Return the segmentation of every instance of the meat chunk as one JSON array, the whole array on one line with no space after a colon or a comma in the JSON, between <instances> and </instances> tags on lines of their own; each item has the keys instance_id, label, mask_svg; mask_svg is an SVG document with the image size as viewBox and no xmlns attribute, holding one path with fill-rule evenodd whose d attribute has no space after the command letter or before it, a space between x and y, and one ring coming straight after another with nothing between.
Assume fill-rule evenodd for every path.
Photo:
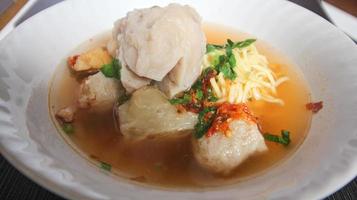
<instances>
[{"instance_id":1,"label":"meat chunk","mask_svg":"<svg viewBox=\"0 0 357 200\"><path fill-rule=\"evenodd\" d=\"M194 154L197 161L205 168L213 172L226 174L234 169L250 156L256 153L266 151L267 149L264 139L258 129L257 124L242 119L232 120L229 125L231 132L231 136L227 137L224 133L218 132L209 137L204 137L198 140L193 138L193 144Z\"/></svg>"},{"instance_id":2,"label":"meat chunk","mask_svg":"<svg viewBox=\"0 0 357 200\"><path fill-rule=\"evenodd\" d=\"M76 107L74 106L69 106L64 108L63 108L59 110L56 114L56 116L60 121L64 122L69 123L74 121L74 116L76 111Z\"/></svg>"},{"instance_id":3,"label":"meat chunk","mask_svg":"<svg viewBox=\"0 0 357 200\"><path fill-rule=\"evenodd\" d=\"M106 111L112 109L114 104L117 100L119 96L123 95L125 91L122 87L119 80L112 78L108 78L104 76L101 72L95 74L88 77L81 83L79 92L78 105L79 108L90 108L95 111Z\"/></svg>"},{"instance_id":4,"label":"meat chunk","mask_svg":"<svg viewBox=\"0 0 357 200\"><path fill-rule=\"evenodd\" d=\"M118 44L118 57L123 65L127 66L133 73L135 79L145 78L150 80L163 81L160 85L164 92L171 97L171 96L190 87L197 78L201 71L201 67L200 63L205 51L206 39L201 27L201 19L194 9L188 6L183 6L176 4L171 4L165 7L154 7L136 10L128 13L126 17L121 19L115 23L113 34L117 40ZM128 84L123 82L124 87L130 90L134 90L142 87L142 84Z\"/></svg>"},{"instance_id":5,"label":"meat chunk","mask_svg":"<svg viewBox=\"0 0 357 200\"><path fill-rule=\"evenodd\" d=\"M183 135L187 135L189 131L194 129L194 126L197 122L197 115L193 113L187 112L179 113L175 106L171 105L163 93L154 87L148 86L150 87L144 87L138 90L133 93L131 99L119 107L118 112L121 133L127 138L136 139L142 139L150 137L165 136L170 136L170 137Z\"/></svg>"},{"instance_id":6,"label":"meat chunk","mask_svg":"<svg viewBox=\"0 0 357 200\"><path fill-rule=\"evenodd\" d=\"M112 61L112 57L111 56L106 49L102 48L94 48L82 54L75 56L73 56L68 59L68 63L71 68L75 71L77 72L88 71L95 71L99 70L102 66L102 65L110 63Z\"/></svg>"}]
</instances>

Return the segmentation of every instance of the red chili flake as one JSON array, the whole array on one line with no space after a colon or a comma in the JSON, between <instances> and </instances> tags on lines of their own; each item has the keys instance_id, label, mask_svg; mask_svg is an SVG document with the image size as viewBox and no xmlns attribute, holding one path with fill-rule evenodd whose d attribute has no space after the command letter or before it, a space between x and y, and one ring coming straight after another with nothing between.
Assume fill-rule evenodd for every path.
<instances>
[{"instance_id":1,"label":"red chili flake","mask_svg":"<svg viewBox=\"0 0 357 200\"><path fill-rule=\"evenodd\" d=\"M317 113L319 111L323 108L323 102L321 101L317 102L314 103L314 102L307 103L306 106L307 109L312 111L313 113Z\"/></svg>"},{"instance_id":2,"label":"red chili flake","mask_svg":"<svg viewBox=\"0 0 357 200\"><path fill-rule=\"evenodd\" d=\"M186 112L186 110L184 106L180 104L178 104L177 106L176 104L177 111L178 113L182 113Z\"/></svg>"},{"instance_id":3,"label":"red chili flake","mask_svg":"<svg viewBox=\"0 0 357 200\"><path fill-rule=\"evenodd\" d=\"M202 80L202 90L205 95L207 95L209 87L210 87L210 79L216 76L216 74L217 74L215 70L210 70Z\"/></svg>"},{"instance_id":4,"label":"red chili flake","mask_svg":"<svg viewBox=\"0 0 357 200\"><path fill-rule=\"evenodd\" d=\"M191 97L191 102L184 105L182 105L186 111L192 112L194 113L198 113L202 110L203 106L202 108L202 103L200 102L196 99L196 95L195 92L191 91L190 93Z\"/></svg>"},{"instance_id":5,"label":"red chili flake","mask_svg":"<svg viewBox=\"0 0 357 200\"><path fill-rule=\"evenodd\" d=\"M244 119L244 120L256 123L257 122L257 118L251 113L247 105L245 104L236 104L222 103L217 110L216 116L212 123L211 127L209 129L206 134L206 137L209 137L213 135L217 132L219 131L223 133L227 136L228 136L230 132L229 127L229 122L233 120L234 119Z\"/></svg>"},{"instance_id":6,"label":"red chili flake","mask_svg":"<svg viewBox=\"0 0 357 200\"><path fill-rule=\"evenodd\" d=\"M74 55L76 56L69 57L67 63L68 61L68 65L71 67L72 67L76 64L77 58L78 60L79 55Z\"/></svg>"},{"instance_id":7,"label":"red chili flake","mask_svg":"<svg viewBox=\"0 0 357 200\"><path fill-rule=\"evenodd\" d=\"M187 111L195 113L199 113L201 109L201 106L197 105L194 103L187 103L189 104L185 104L184 107Z\"/></svg>"}]
</instances>

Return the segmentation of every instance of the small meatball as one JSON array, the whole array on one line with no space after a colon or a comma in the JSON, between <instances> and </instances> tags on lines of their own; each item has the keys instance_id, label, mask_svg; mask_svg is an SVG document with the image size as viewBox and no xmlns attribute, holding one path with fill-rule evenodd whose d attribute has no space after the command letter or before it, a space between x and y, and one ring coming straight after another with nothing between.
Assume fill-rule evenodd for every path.
<instances>
[{"instance_id":1,"label":"small meatball","mask_svg":"<svg viewBox=\"0 0 357 200\"><path fill-rule=\"evenodd\" d=\"M198 140L193 138L193 143L194 155L196 159L201 165L203 167L213 172L225 174L229 173L239 165L250 156L256 153L266 151L267 149L264 139L258 129L257 124L240 119L236 120L233 120L229 125L231 131L231 135L227 136L220 132L218 132L209 137L204 136Z\"/></svg>"},{"instance_id":2,"label":"small meatball","mask_svg":"<svg viewBox=\"0 0 357 200\"><path fill-rule=\"evenodd\" d=\"M56 114L56 116L60 121L64 122L69 123L74 121L74 116L76 111L76 107L74 106L69 106L64 108L63 108L59 110Z\"/></svg>"},{"instance_id":3,"label":"small meatball","mask_svg":"<svg viewBox=\"0 0 357 200\"><path fill-rule=\"evenodd\" d=\"M118 112L120 129L125 138L136 139L140 139L151 138L161 136L168 136L172 137L189 135L187 134L194 129L194 126L197 122L197 114L186 112L179 113L175 106L171 105L165 95L161 91L154 87L145 87L133 92L131 99L119 107Z\"/></svg>"},{"instance_id":4,"label":"small meatball","mask_svg":"<svg viewBox=\"0 0 357 200\"><path fill-rule=\"evenodd\" d=\"M113 109L113 106L117 100L119 96L124 95L125 91L122 87L119 80L112 78L108 78L104 76L101 72L95 74L88 77L81 83L79 92L78 105L79 108L90 108L96 111L107 111Z\"/></svg>"},{"instance_id":5,"label":"small meatball","mask_svg":"<svg viewBox=\"0 0 357 200\"><path fill-rule=\"evenodd\" d=\"M90 71L96 71L100 69L104 64L109 64L112 60L112 58L108 51L103 48L97 48L90 50L82 54L75 56L69 58L68 61L69 66L75 71L77 72Z\"/></svg>"}]
</instances>

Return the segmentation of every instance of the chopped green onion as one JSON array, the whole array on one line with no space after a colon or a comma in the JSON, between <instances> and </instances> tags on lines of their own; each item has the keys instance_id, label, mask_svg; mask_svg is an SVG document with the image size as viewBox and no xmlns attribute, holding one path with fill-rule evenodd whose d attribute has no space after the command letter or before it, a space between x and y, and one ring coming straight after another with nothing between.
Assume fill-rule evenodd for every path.
<instances>
[{"instance_id":1,"label":"chopped green onion","mask_svg":"<svg viewBox=\"0 0 357 200\"><path fill-rule=\"evenodd\" d=\"M227 40L227 45L225 46L233 47L234 43L232 40L228 39Z\"/></svg>"},{"instance_id":2,"label":"chopped green onion","mask_svg":"<svg viewBox=\"0 0 357 200\"><path fill-rule=\"evenodd\" d=\"M198 122L195 126L194 135L194 137L198 139L204 136L205 134L211 126L212 123L216 113L217 109L216 107L206 107L200 112L199 113L198 118ZM208 118L204 117L208 114L212 114Z\"/></svg>"},{"instance_id":3,"label":"chopped green onion","mask_svg":"<svg viewBox=\"0 0 357 200\"><path fill-rule=\"evenodd\" d=\"M197 90L202 88L202 82L199 78L192 86L191 88Z\"/></svg>"},{"instance_id":4,"label":"chopped green onion","mask_svg":"<svg viewBox=\"0 0 357 200\"><path fill-rule=\"evenodd\" d=\"M218 49L222 49L224 47L222 45L208 44L206 46L206 53L209 53L214 51Z\"/></svg>"},{"instance_id":5,"label":"chopped green onion","mask_svg":"<svg viewBox=\"0 0 357 200\"><path fill-rule=\"evenodd\" d=\"M226 49L226 55L229 59L230 56L232 56L232 47L231 46L227 46Z\"/></svg>"},{"instance_id":6,"label":"chopped green onion","mask_svg":"<svg viewBox=\"0 0 357 200\"><path fill-rule=\"evenodd\" d=\"M218 70L218 71L222 72L225 78L232 80L236 79L237 75L235 72L228 63L223 64L225 65L219 67Z\"/></svg>"},{"instance_id":7,"label":"chopped green onion","mask_svg":"<svg viewBox=\"0 0 357 200\"><path fill-rule=\"evenodd\" d=\"M289 145L291 141L290 138L290 132L286 130L282 130L281 132L281 136L274 135L269 133L265 133L264 136L265 140L271 141L272 142L279 143L285 146Z\"/></svg>"},{"instance_id":8,"label":"chopped green onion","mask_svg":"<svg viewBox=\"0 0 357 200\"><path fill-rule=\"evenodd\" d=\"M170 103L174 105L181 104L186 104L190 103L191 99L191 95L187 94L185 94L181 97L177 97L169 100Z\"/></svg>"},{"instance_id":9,"label":"chopped green onion","mask_svg":"<svg viewBox=\"0 0 357 200\"><path fill-rule=\"evenodd\" d=\"M73 134L74 132L74 128L72 124L70 123L63 123L62 126L62 130L67 134Z\"/></svg>"},{"instance_id":10,"label":"chopped green onion","mask_svg":"<svg viewBox=\"0 0 357 200\"><path fill-rule=\"evenodd\" d=\"M211 95L212 96L208 96L208 101L211 102L217 102L219 100L218 97Z\"/></svg>"},{"instance_id":11,"label":"chopped green onion","mask_svg":"<svg viewBox=\"0 0 357 200\"><path fill-rule=\"evenodd\" d=\"M244 48L250 45L256 41L256 39L246 39L246 40L239 42L235 43L233 46L233 48Z\"/></svg>"},{"instance_id":12,"label":"chopped green onion","mask_svg":"<svg viewBox=\"0 0 357 200\"><path fill-rule=\"evenodd\" d=\"M214 45L208 44L206 46L206 53L209 53L217 49L213 46Z\"/></svg>"},{"instance_id":13,"label":"chopped green onion","mask_svg":"<svg viewBox=\"0 0 357 200\"><path fill-rule=\"evenodd\" d=\"M105 162L102 162L101 160L100 164L100 168L101 168L107 171L111 171L112 167L111 165Z\"/></svg>"},{"instance_id":14,"label":"chopped green onion","mask_svg":"<svg viewBox=\"0 0 357 200\"><path fill-rule=\"evenodd\" d=\"M232 80L234 80L237 76L236 72L232 69L235 67L236 63L235 57L232 52L232 48L229 46L227 46L226 49L226 55L221 55L218 57L218 61L220 61L215 65L215 69L219 72L222 72L225 78Z\"/></svg>"},{"instance_id":15,"label":"chopped green onion","mask_svg":"<svg viewBox=\"0 0 357 200\"><path fill-rule=\"evenodd\" d=\"M231 67L234 68L236 65L236 60L234 55L232 53L232 55L228 57L228 61Z\"/></svg>"},{"instance_id":16,"label":"chopped green onion","mask_svg":"<svg viewBox=\"0 0 357 200\"><path fill-rule=\"evenodd\" d=\"M196 99L200 101L203 99L204 95L202 89L197 89L196 92Z\"/></svg>"},{"instance_id":17,"label":"chopped green onion","mask_svg":"<svg viewBox=\"0 0 357 200\"><path fill-rule=\"evenodd\" d=\"M121 63L120 62L118 59L113 59L111 63L103 65L100 69L100 70L106 77L111 78L115 78L119 80L120 78Z\"/></svg>"}]
</instances>

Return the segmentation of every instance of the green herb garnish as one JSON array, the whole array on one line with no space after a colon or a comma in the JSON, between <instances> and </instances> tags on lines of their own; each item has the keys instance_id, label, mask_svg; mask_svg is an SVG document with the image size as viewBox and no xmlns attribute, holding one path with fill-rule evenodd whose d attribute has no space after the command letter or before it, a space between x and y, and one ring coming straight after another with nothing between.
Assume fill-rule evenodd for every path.
<instances>
[{"instance_id":1,"label":"green herb garnish","mask_svg":"<svg viewBox=\"0 0 357 200\"><path fill-rule=\"evenodd\" d=\"M233 54L229 56L228 59L228 63L229 63L231 67L235 67L236 65L236 60L234 55Z\"/></svg>"},{"instance_id":2,"label":"green herb garnish","mask_svg":"<svg viewBox=\"0 0 357 200\"><path fill-rule=\"evenodd\" d=\"M228 46L233 47L234 43L232 40L228 39L227 38L227 42L226 46Z\"/></svg>"},{"instance_id":3,"label":"green herb garnish","mask_svg":"<svg viewBox=\"0 0 357 200\"><path fill-rule=\"evenodd\" d=\"M246 40L235 43L232 47L233 48L243 48L247 47L256 41L256 39L246 39Z\"/></svg>"},{"instance_id":4,"label":"green herb garnish","mask_svg":"<svg viewBox=\"0 0 357 200\"><path fill-rule=\"evenodd\" d=\"M187 104L191 102L191 95L186 93L181 97L177 97L169 100L170 103L174 105L181 104Z\"/></svg>"},{"instance_id":5,"label":"green herb garnish","mask_svg":"<svg viewBox=\"0 0 357 200\"><path fill-rule=\"evenodd\" d=\"M206 46L206 53L209 53L217 49L213 46L214 45L208 44Z\"/></svg>"},{"instance_id":6,"label":"green herb garnish","mask_svg":"<svg viewBox=\"0 0 357 200\"><path fill-rule=\"evenodd\" d=\"M111 171L112 166L109 164L105 162L100 161L100 168L101 168L107 171Z\"/></svg>"},{"instance_id":7,"label":"green herb garnish","mask_svg":"<svg viewBox=\"0 0 357 200\"><path fill-rule=\"evenodd\" d=\"M290 138L290 132L286 130L282 130L281 132L281 136L274 135L269 133L265 133L264 136L265 140L267 140L273 142L279 143L285 146L289 145L291 141Z\"/></svg>"},{"instance_id":8,"label":"green herb garnish","mask_svg":"<svg viewBox=\"0 0 357 200\"><path fill-rule=\"evenodd\" d=\"M194 135L194 137L198 139L204 136L205 134L211 126L216 114L217 108L215 107L206 107L200 112L199 113L198 118L198 122L195 126Z\"/></svg>"},{"instance_id":9,"label":"green herb garnish","mask_svg":"<svg viewBox=\"0 0 357 200\"><path fill-rule=\"evenodd\" d=\"M106 77L111 78L116 78L116 79L120 80L120 76L121 64L119 60L117 59L113 59L111 63L103 65L100 69L100 70Z\"/></svg>"},{"instance_id":10,"label":"green herb garnish","mask_svg":"<svg viewBox=\"0 0 357 200\"><path fill-rule=\"evenodd\" d=\"M233 80L237 77L237 75L233 68L235 67L236 61L235 63L235 58L231 51L231 50L228 46L228 49L230 49L226 55L223 55L219 56L219 62L215 67L215 68L218 72L222 72L224 77L228 79Z\"/></svg>"},{"instance_id":11,"label":"green herb garnish","mask_svg":"<svg viewBox=\"0 0 357 200\"><path fill-rule=\"evenodd\" d=\"M63 123L62 126L62 130L67 134L73 134L74 132L74 128L72 124L70 123Z\"/></svg>"},{"instance_id":12,"label":"green herb garnish","mask_svg":"<svg viewBox=\"0 0 357 200\"><path fill-rule=\"evenodd\" d=\"M217 49L221 49L224 47L222 45L208 44L206 46L206 53L209 53Z\"/></svg>"},{"instance_id":13,"label":"green herb garnish","mask_svg":"<svg viewBox=\"0 0 357 200\"><path fill-rule=\"evenodd\" d=\"M218 68L218 71L222 72L225 78L232 80L236 79L237 75L236 73L228 63L225 63L224 65L216 67Z\"/></svg>"},{"instance_id":14,"label":"green herb garnish","mask_svg":"<svg viewBox=\"0 0 357 200\"><path fill-rule=\"evenodd\" d=\"M196 92L196 99L200 101L203 100L204 96L202 89L197 89Z\"/></svg>"}]
</instances>

